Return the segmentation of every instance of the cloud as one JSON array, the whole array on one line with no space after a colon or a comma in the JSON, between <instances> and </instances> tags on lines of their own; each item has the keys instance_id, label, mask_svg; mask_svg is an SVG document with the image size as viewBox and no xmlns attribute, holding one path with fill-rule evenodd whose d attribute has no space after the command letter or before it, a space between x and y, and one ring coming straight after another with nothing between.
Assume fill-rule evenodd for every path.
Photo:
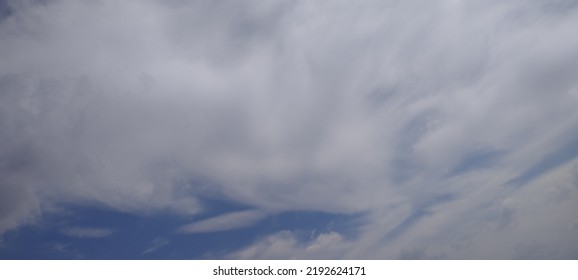
<instances>
[{"instance_id":1,"label":"cloud","mask_svg":"<svg viewBox=\"0 0 578 280\"><path fill-rule=\"evenodd\" d=\"M0 21L0 192L0 233L40 220L51 204L95 204L130 213L170 212L191 217L204 211L202 199L208 196L247 205L256 210L226 214L184 226L183 231L198 232L234 229L256 223L264 214L288 211L318 211L332 213L365 213L359 237L338 256L356 258L394 258L411 255L475 258L513 257L530 251L535 257L539 250L518 249L507 244L541 244L535 248L553 248L548 256L575 257L576 248L561 245L575 241L570 226L575 220L575 185L534 185L544 177L572 177L570 169L578 153L572 148L577 141L576 80L578 72L578 38L574 35L578 20L575 1L436 1L369 1L353 4L348 1L314 2L277 1L273 2L184 1L87 1L7 2L11 10ZM270 244L284 243L288 257L304 256L308 246L281 233ZM557 209L544 206L555 200L563 201ZM537 222L528 218L540 214L544 219Z\"/></svg>"},{"instance_id":2,"label":"cloud","mask_svg":"<svg viewBox=\"0 0 578 280\"><path fill-rule=\"evenodd\" d=\"M251 245L225 257L235 259L329 259L339 258L340 254L344 252L348 245L340 234L335 232L322 233L312 240L304 242L300 241L299 234L295 232L287 231L282 231L275 234L270 235L263 238Z\"/></svg>"},{"instance_id":3,"label":"cloud","mask_svg":"<svg viewBox=\"0 0 578 280\"><path fill-rule=\"evenodd\" d=\"M164 247L170 243L170 240L167 239L162 237L157 237L151 241L148 247L144 250L142 254L149 254L154 252L158 250L163 247Z\"/></svg>"},{"instance_id":4,"label":"cloud","mask_svg":"<svg viewBox=\"0 0 578 280\"><path fill-rule=\"evenodd\" d=\"M51 246L51 249L57 252L58 252L59 255L64 256L69 259L86 259L86 256L78 252L79 251L70 244L64 243L56 243Z\"/></svg>"},{"instance_id":5,"label":"cloud","mask_svg":"<svg viewBox=\"0 0 578 280\"><path fill-rule=\"evenodd\" d=\"M268 216L268 214L258 210L245 210L247 211L242 211L224 214L182 226L179 231L183 233L191 233L210 232L223 231L249 227L255 224Z\"/></svg>"},{"instance_id":6,"label":"cloud","mask_svg":"<svg viewBox=\"0 0 578 280\"><path fill-rule=\"evenodd\" d=\"M113 234L114 230L106 228L81 227L68 227L61 230L61 233L68 236L78 238L104 238L109 236Z\"/></svg>"}]
</instances>

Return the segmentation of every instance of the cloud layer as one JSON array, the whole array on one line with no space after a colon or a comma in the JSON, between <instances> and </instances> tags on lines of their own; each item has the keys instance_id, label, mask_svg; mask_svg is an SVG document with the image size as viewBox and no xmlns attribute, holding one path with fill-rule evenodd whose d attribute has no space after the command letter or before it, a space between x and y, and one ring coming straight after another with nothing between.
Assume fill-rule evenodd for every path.
<instances>
[{"instance_id":1,"label":"cloud layer","mask_svg":"<svg viewBox=\"0 0 578 280\"><path fill-rule=\"evenodd\" d=\"M185 226L182 231L201 232L239 228L259 221L267 213L287 211L314 211L365 214L358 236L350 240L333 231L302 243L294 232L280 232L228 256L252 258L340 258L578 258L576 234L577 192L576 162L578 137L578 37L574 35L578 17L575 1L427 1L346 1L190 1L37 1L7 2L11 9L0 16L0 233L40 219L57 204L103 205L123 212L144 213L166 211L192 216L204 211L202 197L217 197L250 206L256 210L227 214Z\"/></svg>"}]
</instances>

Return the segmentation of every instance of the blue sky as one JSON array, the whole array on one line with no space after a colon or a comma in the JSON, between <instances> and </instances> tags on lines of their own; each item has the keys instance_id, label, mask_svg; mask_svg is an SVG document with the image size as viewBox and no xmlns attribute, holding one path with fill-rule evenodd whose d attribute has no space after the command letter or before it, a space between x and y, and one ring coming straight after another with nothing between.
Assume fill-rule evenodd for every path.
<instances>
[{"instance_id":1,"label":"blue sky","mask_svg":"<svg viewBox=\"0 0 578 280\"><path fill-rule=\"evenodd\" d=\"M17 231L5 233L3 249L0 254L0 259L206 259L223 258L222 254L232 249L239 249L248 244L275 232L290 231L296 232L299 239L305 242L313 240L321 234L337 230L351 237L355 236L354 216L307 212L289 212L273 216L250 227L220 232L204 232L193 234L184 234L176 231L182 224L203 218L202 216L193 218L173 215L169 213L157 213L146 215L135 215L98 207L89 207L67 206L67 211L46 216L41 223L22 227ZM239 206L214 203L221 209L231 209Z\"/></svg>"},{"instance_id":2,"label":"blue sky","mask_svg":"<svg viewBox=\"0 0 578 280\"><path fill-rule=\"evenodd\" d=\"M0 259L512 259L578 259L578 109L578 2L570 0L483 1L283 1L90 1L0 1Z\"/></svg>"}]
</instances>

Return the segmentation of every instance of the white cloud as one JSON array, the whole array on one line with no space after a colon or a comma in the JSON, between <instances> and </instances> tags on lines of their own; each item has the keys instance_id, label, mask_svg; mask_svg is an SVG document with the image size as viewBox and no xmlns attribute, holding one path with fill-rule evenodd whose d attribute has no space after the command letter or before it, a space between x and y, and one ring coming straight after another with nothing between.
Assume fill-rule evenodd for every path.
<instances>
[{"instance_id":1,"label":"white cloud","mask_svg":"<svg viewBox=\"0 0 578 280\"><path fill-rule=\"evenodd\" d=\"M301 210L338 213L367 212L359 239L342 257L399 257L402 251L407 256L506 257L515 255L513 247L487 245L507 243L518 237L528 244L540 243L566 257L576 252L561 245L574 240L570 229L574 186L552 188L545 196L553 199L569 197L562 211L536 205L558 238L549 240L537 224L527 220L533 212L530 201L536 196L542 197L541 188L507 184L514 178L528 178L529 183L539 177L522 176L528 170L542 176L571 159L560 156L577 138L578 114L574 95L578 65L577 9L573 1L483 1L383 1L277 2L247 1L243 3L206 1L161 3L156 1L24 2L15 6L14 13L0 21L0 159L0 233L40 219L46 208L55 202L96 203L126 212L143 213L167 210L191 216L203 211L199 198L208 194L254 207L256 212L240 212L212 218L183 227L191 232L231 229L249 225L264 217L256 213ZM284 237L286 247L308 248ZM485 164L474 162L479 155L491 155ZM529 233L509 228L527 226Z\"/></svg>"},{"instance_id":2,"label":"white cloud","mask_svg":"<svg viewBox=\"0 0 578 280\"><path fill-rule=\"evenodd\" d=\"M166 246L170 243L170 240L167 239L162 237L157 237L151 241L149 245L143 252L143 254L149 254L154 252Z\"/></svg>"},{"instance_id":3,"label":"white cloud","mask_svg":"<svg viewBox=\"0 0 578 280\"><path fill-rule=\"evenodd\" d=\"M321 234L314 239L306 242L299 241L298 233L287 231L283 231L270 235L263 238L251 245L227 256L227 258L238 259L325 259L340 258L350 244L347 244L341 235L335 232L330 232Z\"/></svg>"},{"instance_id":4,"label":"white cloud","mask_svg":"<svg viewBox=\"0 0 578 280\"><path fill-rule=\"evenodd\" d=\"M82 227L68 227L61 230L61 233L71 237L80 238L104 238L109 236L113 234L114 230L107 228Z\"/></svg>"},{"instance_id":5,"label":"white cloud","mask_svg":"<svg viewBox=\"0 0 578 280\"><path fill-rule=\"evenodd\" d=\"M191 233L210 232L223 231L242 228L249 227L255 224L269 215L263 211L255 210L247 210L224 214L182 226L178 231L185 233Z\"/></svg>"},{"instance_id":6,"label":"white cloud","mask_svg":"<svg viewBox=\"0 0 578 280\"><path fill-rule=\"evenodd\" d=\"M523 188L513 189L503 184L485 185L461 194L461 198L429 207L427 214L406 226L405 230L398 230L414 212L405 205L371 212L365 225L354 239L346 239L334 232L325 233L312 240L300 238L298 233L283 231L258 239L252 244L229 254L226 258L255 259L405 259L574 259L578 256L578 243L576 221L574 217L577 210L578 188L577 174L578 160L574 160L550 172ZM464 181L450 182L461 189L472 185ZM490 178L489 182L501 180ZM486 177L487 173L475 176ZM401 234L390 234L397 231Z\"/></svg>"}]
</instances>

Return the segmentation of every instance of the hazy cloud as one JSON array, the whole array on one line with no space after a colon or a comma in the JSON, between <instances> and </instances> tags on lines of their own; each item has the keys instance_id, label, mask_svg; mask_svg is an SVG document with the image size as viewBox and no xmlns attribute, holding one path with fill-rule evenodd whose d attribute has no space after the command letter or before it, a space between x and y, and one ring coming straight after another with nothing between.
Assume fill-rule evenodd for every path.
<instances>
[{"instance_id":1,"label":"hazy cloud","mask_svg":"<svg viewBox=\"0 0 578 280\"><path fill-rule=\"evenodd\" d=\"M52 204L96 204L131 213L165 211L192 216L204 211L202 197L213 196L250 206L254 210L226 214L183 226L184 232L208 232L250 226L271 213L302 210L335 213L365 213L358 236L333 250L328 244L341 242L339 233L328 233L312 241L298 240L293 232L282 232L230 256L297 258L311 256L363 258L433 257L464 258L520 258L527 253L530 257L569 258L577 256L575 222L577 194L576 170L578 114L576 94L578 71L577 1L417 1L369 1L339 1L190 1L13 1L0 8L0 234L38 220Z\"/></svg>"},{"instance_id":2,"label":"hazy cloud","mask_svg":"<svg viewBox=\"0 0 578 280\"><path fill-rule=\"evenodd\" d=\"M61 230L62 233L68 236L78 238L104 238L109 236L113 234L114 230L106 228L79 227L69 227Z\"/></svg>"},{"instance_id":3,"label":"hazy cloud","mask_svg":"<svg viewBox=\"0 0 578 280\"><path fill-rule=\"evenodd\" d=\"M289 231L281 231L281 232L262 238L254 244L227 256L227 258L238 259L328 259L341 258L346 248L351 244L347 244L343 238L339 233L333 232L324 233L319 235L314 240L304 241L300 240L298 233Z\"/></svg>"},{"instance_id":4,"label":"hazy cloud","mask_svg":"<svg viewBox=\"0 0 578 280\"><path fill-rule=\"evenodd\" d=\"M158 250L163 247L164 247L170 243L170 240L167 239L162 237L157 237L151 241L149 245L143 252L143 254L149 254Z\"/></svg>"},{"instance_id":5,"label":"hazy cloud","mask_svg":"<svg viewBox=\"0 0 578 280\"><path fill-rule=\"evenodd\" d=\"M248 210L225 214L210 218L186 225L185 225L178 230L183 233L189 233L210 232L230 230L251 226L269 215L265 213L257 210Z\"/></svg>"}]
</instances>

